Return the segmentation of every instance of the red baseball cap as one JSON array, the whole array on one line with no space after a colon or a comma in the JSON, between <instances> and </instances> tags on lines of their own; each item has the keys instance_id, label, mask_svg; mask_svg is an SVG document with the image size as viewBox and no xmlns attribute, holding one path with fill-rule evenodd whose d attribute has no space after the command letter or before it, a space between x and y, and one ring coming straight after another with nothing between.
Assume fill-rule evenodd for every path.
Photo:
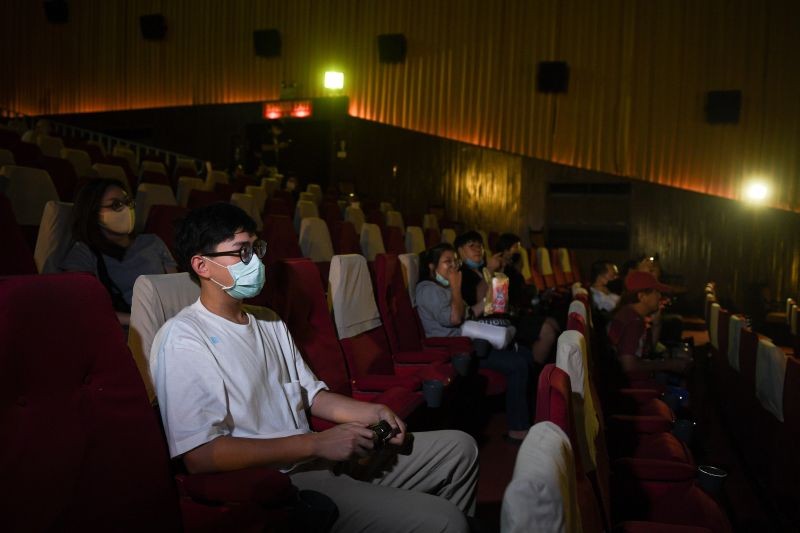
<instances>
[{"instance_id":1,"label":"red baseball cap","mask_svg":"<svg viewBox=\"0 0 800 533\"><path fill-rule=\"evenodd\" d=\"M667 285L659 283L657 279L649 272L635 271L630 271L625 279L625 288L631 292L637 292L647 290L657 290L662 293L667 292L671 292L671 287Z\"/></svg>"}]
</instances>

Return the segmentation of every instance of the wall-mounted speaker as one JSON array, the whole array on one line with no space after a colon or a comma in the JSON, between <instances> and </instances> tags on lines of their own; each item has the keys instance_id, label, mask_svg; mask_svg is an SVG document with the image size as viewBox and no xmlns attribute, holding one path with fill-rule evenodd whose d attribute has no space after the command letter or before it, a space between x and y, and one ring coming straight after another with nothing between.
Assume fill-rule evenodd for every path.
<instances>
[{"instance_id":1,"label":"wall-mounted speaker","mask_svg":"<svg viewBox=\"0 0 800 533\"><path fill-rule=\"evenodd\" d=\"M160 14L140 15L140 26L142 37L148 40L162 40L165 38L167 30L167 26L165 18Z\"/></svg>"},{"instance_id":2,"label":"wall-mounted speaker","mask_svg":"<svg viewBox=\"0 0 800 533\"><path fill-rule=\"evenodd\" d=\"M69 8L68 3L64 0L44 0L43 5L46 17L49 23L63 24L68 22L69 16Z\"/></svg>"},{"instance_id":3,"label":"wall-mounted speaker","mask_svg":"<svg viewBox=\"0 0 800 533\"><path fill-rule=\"evenodd\" d=\"M569 77L569 67L567 63L563 61L543 61L538 63L537 72L537 91L545 93L566 93L568 89Z\"/></svg>"},{"instance_id":4,"label":"wall-mounted speaker","mask_svg":"<svg viewBox=\"0 0 800 533\"><path fill-rule=\"evenodd\" d=\"M264 30L257 30L253 32L253 42L255 54L260 57L265 57L269 58L274 57L280 57L282 45L280 32L276 29L266 29Z\"/></svg>"},{"instance_id":5,"label":"wall-mounted speaker","mask_svg":"<svg viewBox=\"0 0 800 533\"><path fill-rule=\"evenodd\" d=\"M742 94L740 90L727 90L723 91L709 91L706 95L705 113L706 121L710 124L734 124L739 122L741 107L741 102Z\"/></svg>"},{"instance_id":6,"label":"wall-mounted speaker","mask_svg":"<svg viewBox=\"0 0 800 533\"><path fill-rule=\"evenodd\" d=\"M382 34L377 37L379 57L380 63L401 63L405 60L407 49L407 42L404 34Z\"/></svg>"}]
</instances>

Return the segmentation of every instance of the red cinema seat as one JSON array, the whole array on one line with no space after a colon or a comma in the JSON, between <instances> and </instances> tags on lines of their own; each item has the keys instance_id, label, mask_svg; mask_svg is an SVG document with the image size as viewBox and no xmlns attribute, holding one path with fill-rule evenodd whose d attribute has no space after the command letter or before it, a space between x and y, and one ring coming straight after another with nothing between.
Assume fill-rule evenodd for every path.
<instances>
[{"instance_id":1,"label":"red cinema seat","mask_svg":"<svg viewBox=\"0 0 800 533\"><path fill-rule=\"evenodd\" d=\"M189 213L188 209L180 206L162 205L153 205L150 209L144 231L144 233L153 233L159 236L174 256L175 236L175 229L180 221Z\"/></svg>"},{"instance_id":2,"label":"red cinema seat","mask_svg":"<svg viewBox=\"0 0 800 533\"><path fill-rule=\"evenodd\" d=\"M5 486L14 489L4 491L4 528L10 531L81 530L179 531L260 530L287 520L286 507L297 495L287 476L275 470L260 468L214 474L172 476L168 453L156 412L151 407L142 381L118 323L108 292L94 276L77 273L0 278L0 351L0 385L4 392L0 414L0 424L13 429L0 440L0 466ZM47 335L42 335L42 324L47 324Z\"/></svg>"},{"instance_id":3,"label":"red cinema seat","mask_svg":"<svg viewBox=\"0 0 800 533\"><path fill-rule=\"evenodd\" d=\"M269 292L269 304L286 323L293 338L304 358L317 376L326 383L332 392L387 405L402 418L407 418L422 402L418 379L404 377L363 375L360 379L351 379L347 371L344 355L340 346L328 308L324 290L314 263L306 258L281 260L270 269L268 287L273 287ZM333 425L328 421L312 418L312 424L317 431Z\"/></svg>"},{"instance_id":4,"label":"red cinema seat","mask_svg":"<svg viewBox=\"0 0 800 533\"><path fill-rule=\"evenodd\" d=\"M0 247L4 252L4 259L0 263L0 275L38 274L33 254L23 232L17 223L10 201L4 194L0 193L0 225L3 229L0 233Z\"/></svg>"},{"instance_id":5,"label":"red cinema seat","mask_svg":"<svg viewBox=\"0 0 800 533\"><path fill-rule=\"evenodd\" d=\"M354 225L350 222L340 220L329 226L331 233L331 237L335 253L339 255L352 254L357 254L361 253L359 238L355 231Z\"/></svg>"}]
</instances>

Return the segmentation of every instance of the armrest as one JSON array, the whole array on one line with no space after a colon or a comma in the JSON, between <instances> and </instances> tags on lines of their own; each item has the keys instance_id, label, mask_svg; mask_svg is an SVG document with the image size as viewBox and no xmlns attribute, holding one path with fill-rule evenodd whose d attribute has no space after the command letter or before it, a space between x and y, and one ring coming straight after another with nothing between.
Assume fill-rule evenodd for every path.
<instances>
[{"instance_id":1,"label":"armrest","mask_svg":"<svg viewBox=\"0 0 800 533\"><path fill-rule=\"evenodd\" d=\"M653 459L622 458L613 462L613 470L615 475L642 480L680 482L682 481L693 482L696 476L696 468L692 465L672 461Z\"/></svg>"},{"instance_id":2,"label":"armrest","mask_svg":"<svg viewBox=\"0 0 800 533\"><path fill-rule=\"evenodd\" d=\"M614 432L631 433L660 433L672 431L673 421L662 416L657 416L649 415L645 416L627 415L612 415L609 420L611 428Z\"/></svg>"},{"instance_id":3,"label":"armrest","mask_svg":"<svg viewBox=\"0 0 800 533\"><path fill-rule=\"evenodd\" d=\"M422 364L445 363L450 360L450 355L446 350L436 349L428 349L423 351L407 352L399 352L392 355L394 361L398 364Z\"/></svg>"},{"instance_id":4,"label":"armrest","mask_svg":"<svg viewBox=\"0 0 800 533\"><path fill-rule=\"evenodd\" d=\"M422 380L418 377L413 375L403 376L376 374L372 374L352 379L353 388L362 391L383 392L395 387L400 387L408 390L415 391L420 389Z\"/></svg>"},{"instance_id":5,"label":"armrest","mask_svg":"<svg viewBox=\"0 0 800 533\"><path fill-rule=\"evenodd\" d=\"M277 470L268 468L250 468L235 471L205 474L180 474L175 477L181 496L208 503L227 503L231 502L244 503L252 502L271 505L281 505L293 500L296 494L296 488L291 482L289 476Z\"/></svg>"}]
</instances>

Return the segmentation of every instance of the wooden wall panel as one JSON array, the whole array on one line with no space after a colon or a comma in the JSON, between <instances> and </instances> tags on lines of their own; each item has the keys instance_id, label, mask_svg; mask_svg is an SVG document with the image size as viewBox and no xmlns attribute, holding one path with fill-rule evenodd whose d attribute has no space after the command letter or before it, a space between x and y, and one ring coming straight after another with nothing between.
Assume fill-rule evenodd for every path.
<instances>
[{"instance_id":1,"label":"wooden wall panel","mask_svg":"<svg viewBox=\"0 0 800 533\"><path fill-rule=\"evenodd\" d=\"M322 96L322 71L335 67L343 70L354 116L519 155L736 199L746 178L759 173L773 183L772 206L800 211L800 68L800 3L793 0L509 0L494 2L478 0L286 0L263 2L240 0L85 0L70 2L70 22L65 25L46 24L40 1L8 0L0 8L0 55L5 83L0 84L0 106L34 115L169 106L242 102L278 98L281 80L299 83L300 96ZM743 89L742 118L738 125L707 125L703 117L704 93L716 89ZM569 94L548 95L535 92L535 67L539 60L567 60L571 69ZM401 32L408 37L408 57L404 64L388 65L377 62L376 35ZM252 30L277 27L283 36L283 56L276 59L255 58L252 49ZM139 35L138 16L156 12L164 13L170 27L165 42L145 42Z\"/></svg>"}]
</instances>

